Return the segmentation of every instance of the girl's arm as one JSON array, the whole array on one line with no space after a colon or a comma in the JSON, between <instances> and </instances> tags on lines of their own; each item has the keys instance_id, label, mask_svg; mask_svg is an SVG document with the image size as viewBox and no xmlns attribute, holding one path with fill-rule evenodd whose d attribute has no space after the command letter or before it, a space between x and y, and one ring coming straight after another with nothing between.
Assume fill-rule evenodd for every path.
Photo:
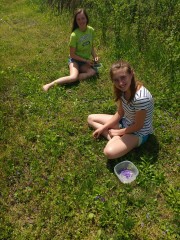
<instances>
[{"instance_id":1,"label":"girl's arm","mask_svg":"<svg viewBox=\"0 0 180 240\"><path fill-rule=\"evenodd\" d=\"M88 60L81 57L77 55L76 54L76 48L72 47L70 47L70 57L74 59L79 61L89 63L87 64L92 65L93 64L91 60Z\"/></svg>"},{"instance_id":2,"label":"girl's arm","mask_svg":"<svg viewBox=\"0 0 180 240\"><path fill-rule=\"evenodd\" d=\"M95 62L98 62L99 59L93 46L92 49L91 53Z\"/></svg>"},{"instance_id":3,"label":"girl's arm","mask_svg":"<svg viewBox=\"0 0 180 240\"><path fill-rule=\"evenodd\" d=\"M107 130L111 128L114 128L119 122L122 117L123 117L124 113L123 109L120 106L118 110L114 115L113 115L111 119L99 128L94 131L93 136L96 138L98 138L102 132Z\"/></svg>"},{"instance_id":4,"label":"girl's arm","mask_svg":"<svg viewBox=\"0 0 180 240\"><path fill-rule=\"evenodd\" d=\"M138 131L144 126L144 122L146 117L146 110L139 110L141 111L137 111L135 115L135 123L132 125L126 128L125 129L125 134L132 133Z\"/></svg>"},{"instance_id":5,"label":"girl's arm","mask_svg":"<svg viewBox=\"0 0 180 240\"><path fill-rule=\"evenodd\" d=\"M145 117L146 119L146 110L139 110L141 111L137 111L135 115L135 120L134 124L131 125L126 128L121 129L117 130L113 129L109 130L110 137L111 136L117 136L117 135L121 136L125 134L129 134L140 130L144 125Z\"/></svg>"},{"instance_id":6,"label":"girl's arm","mask_svg":"<svg viewBox=\"0 0 180 240\"><path fill-rule=\"evenodd\" d=\"M124 115L124 111L122 107L121 102L118 107L118 110L107 123L103 125L105 130L112 128L117 124L118 124L120 120L121 120Z\"/></svg>"}]
</instances>

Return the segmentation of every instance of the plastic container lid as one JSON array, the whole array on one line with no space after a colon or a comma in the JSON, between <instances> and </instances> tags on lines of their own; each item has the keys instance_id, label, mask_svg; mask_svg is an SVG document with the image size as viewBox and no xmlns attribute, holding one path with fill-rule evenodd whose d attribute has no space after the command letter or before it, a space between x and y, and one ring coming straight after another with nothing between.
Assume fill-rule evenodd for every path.
<instances>
[{"instance_id":1,"label":"plastic container lid","mask_svg":"<svg viewBox=\"0 0 180 240\"><path fill-rule=\"evenodd\" d=\"M121 162L117 164L114 168L114 171L117 176L122 183L130 183L135 180L139 173L139 172L136 166L131 162L126 160L126 161Z\"/></svg>"}]
</instances>

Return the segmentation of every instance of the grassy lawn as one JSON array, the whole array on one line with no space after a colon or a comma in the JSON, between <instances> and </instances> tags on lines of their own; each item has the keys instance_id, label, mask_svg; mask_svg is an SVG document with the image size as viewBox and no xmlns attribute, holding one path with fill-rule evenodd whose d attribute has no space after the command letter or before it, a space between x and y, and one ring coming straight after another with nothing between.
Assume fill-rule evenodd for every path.
<instances>
[{"instance_id":1,"label":"grassy lawn","mask_svg":"<svg viewBox=\"0 0 180 240\"><path fill-rule=\"evenodd\" d=\"M42 85L63 75L68 74L67 59L69 51L68 46L69 37L71 30L71 15L65 13L58 17L49 12L43 12L31 1L20 0L12 1L2 0L0 4L1 11L0 28L1 51L0 72L0 174L0 239L26 240L41 239L66 240L70 239L97 240L103 239L112 240L158 240L165 239L174 240L179 238L179 202L180 198L179 189L179 126L177 92L171 92L166 76L155 68L152 63L146 68L146 62L139 56L126 56L134 65L137 74L155 97L154 128L154 134L147 143L123 157L112 161L107 160L103 154L103 148L107 142L102 138L96 141L92 137L92 131L87 124L87 116L91 113L114 113L116 107L113 99L111 82L109 78L109 67L114 60L111 56L111 49L100 43L98 50L103 66L103 70L97 78L70 85L52 88L47 94L42 91ZM132 161L138 168L140 173L136 181L128 185L121 184L113 172L114 165L126 159Z\"/></svg>"}]
</instances>

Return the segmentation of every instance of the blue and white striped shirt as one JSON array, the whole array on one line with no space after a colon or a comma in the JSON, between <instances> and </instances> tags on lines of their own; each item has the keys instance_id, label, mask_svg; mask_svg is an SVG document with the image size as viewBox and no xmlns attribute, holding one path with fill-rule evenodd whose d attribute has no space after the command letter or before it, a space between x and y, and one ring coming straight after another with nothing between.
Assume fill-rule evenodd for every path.
<instances>
[{"instance_id":1,"label":"blue and white striped shirt","mask_svg":"<svg viewBox=\"0 0 180 240\"><path fill-rule=\"evenodd\" d=\"M153 120L153 115L154 103L153 98L150 92L143 86L135 93L135 96L133 100L129 103L125 100L124 96L121 97L122 102L122 106L124 110L124 116L123 123L124 127L127 127L133 124L134 124L135 118L135 113L140 110L146 110L146 117L145 119L143 128L136 132L133 132L136 134L140 136L143 136L154 133L153 132L152 122Z\"/></svg>"}]
</instances>

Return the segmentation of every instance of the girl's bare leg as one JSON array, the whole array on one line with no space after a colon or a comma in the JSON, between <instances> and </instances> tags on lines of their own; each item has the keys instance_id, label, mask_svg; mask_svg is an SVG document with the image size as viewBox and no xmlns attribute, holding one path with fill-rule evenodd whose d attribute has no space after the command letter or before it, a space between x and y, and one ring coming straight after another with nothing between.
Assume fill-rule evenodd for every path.
<instances>
[{"instance_id":1,"label":"girl's bare leg","mask_svg":"<svg viewBox=\"0 0 180 240\"><path fill-rule=\"evenodd\" d=\"M86 64L82 66L81 65L80 72L79 77L78 77L80 81L83 80L84 80L93 76L97 73L96 72L92 67L87 64Z\"/></svg>"},{"instance_id":2,"label":"girl's bare leg","mask_svg":"<svg viewBox=\"0 0 180 240\"><path fill-rule=\"evenodd\" d=\"M93 114L89 115L87 120L89 125L90 126L96 130L97 129L103 125L110 119L111 119L113 115L103 114ZM103 136L109 140L111 139L110 135L109 135L108 131L104 131L102 134ZM118 128L118 126L114 126L114 128Z\"/></svg>"},{"instance_id":3,"label":"girl's bare leg","mask_svg":"<svg viewBox=\"0 0 180 240\"><path fill-rule=\"evenodd\" d=\"M74 63L70 63L69 67L70 71L70 75L68 76L62 77L56 80L54 80L54 81L43 86L43 90L46 91L50 90L48 89L50 88L57 84L61 84L70 83L74 82L78 80L79 71L77 63L73 62Z\"/></svg>"},{"instance_id":4,"label":"girl's bare leg","mask_svg":"<svg viewBox=\"0 0 180 240\"><path fill-rule=\"evenodd\" d=\"M126 154L132 150L134 148L138 146L139 139L138 136L137 136L133 134L126 134L120 137L121 136L114 136L112 139L109 135L108 131L104 131L102 135L109 140L107 144L104 149L104 153L107 157L109 159L113 159L118 158ZM103 114L92 114L88 116L88 123L92 128L96 129L100 127L106 123L113 115ZM119 126L114 126L114 128L119 128Z\"/></svg>"},{"instance_id":5,"label":"girl's bare leg","mask_svg":"<svg viewBox=\"0 0 180 240\"><path fill-rule=\"evenodd\" d=\"M122 136L115 136L111 139L108 142L104 149L104 153L107 157L109 159L113 159L121 157L129 152L134 148L138 146L138 142L139 140L138 136L131 134L126 134Z\"/></svg>"}]
</instances>

